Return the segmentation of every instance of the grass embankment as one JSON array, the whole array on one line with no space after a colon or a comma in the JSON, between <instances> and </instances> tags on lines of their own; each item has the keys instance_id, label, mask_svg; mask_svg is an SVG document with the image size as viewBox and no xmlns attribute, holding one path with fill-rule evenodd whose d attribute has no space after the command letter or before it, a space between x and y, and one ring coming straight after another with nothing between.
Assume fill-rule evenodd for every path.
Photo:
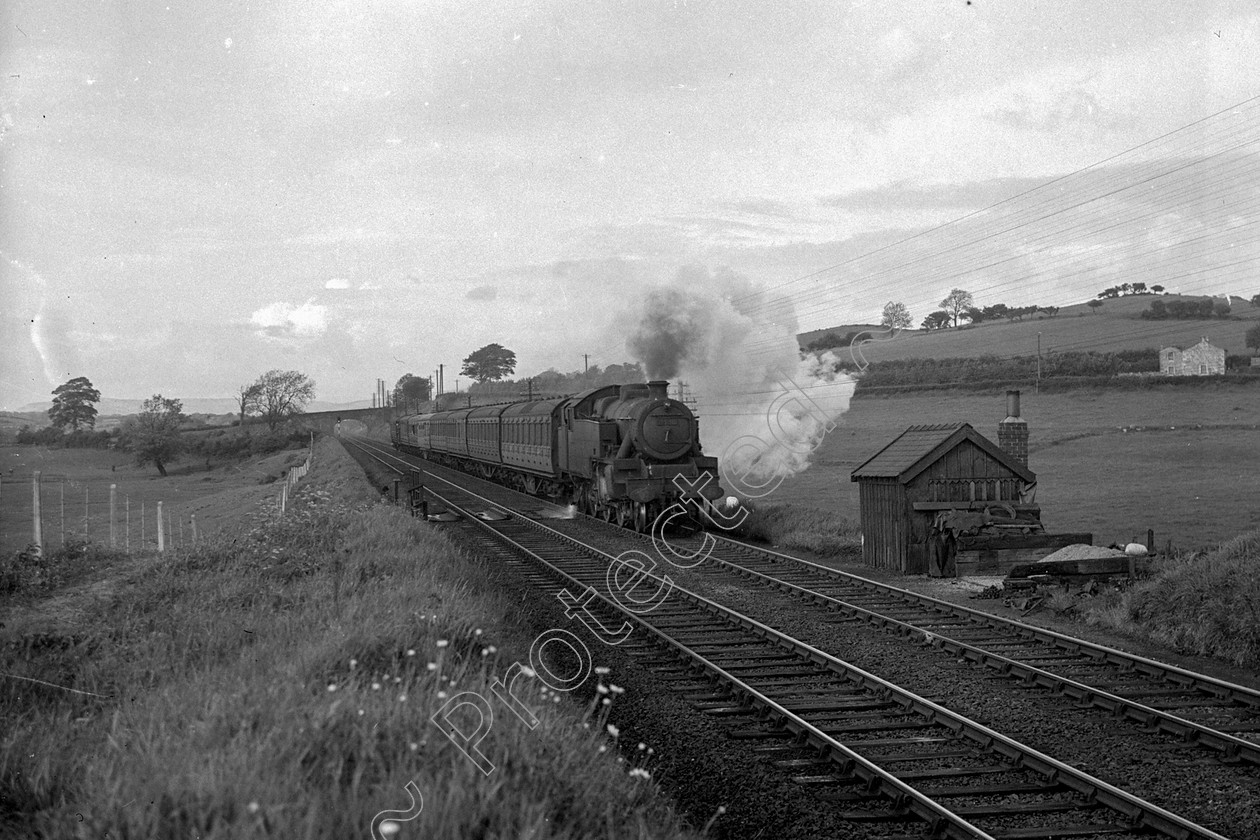
<instances>
[{"instance_id":1,"label":"grass embankment","mask_svg":"<svg viewBox=\"0 0 1260 840\"><path fill-rule=\"evenodd\" d=\"M1076 608L1087 622L1158 642L1182 653L1215 657L1241 666L1260 667L1260 577L1255 572L1260 563L1260 529L1224 542L1208 552L1195 552L1156 561L1151 577L1122 592L1090 598Z\"/></svg>"},{"instance_id":2,"label":"grass embankment","mask_svg":"<svg viewBox=\"0 0 1260 840\"><path fill-rule=\"evenodd\" d=\"M377 811L409 809L408 781L423 794L423 812L396 837L687 837L654 786L613 758L599 717L524 678L515 685L542 722L532 732L494 700L496 721L482 748L498 769L486 778L428 719L453 693L472 689L491 699L489 685L515 661L528 662L531 597L500 594L491 565L461 555L441 533L380 502L360 471L334 440L318 444L313 469L283 521L265 509L247 529L217 535L181 553L119 562L116 579L55 632L24 634L10 624L0 654L0 718L6 722L0 754L0 835L28 837L367 837Z\"/></svg>"},{"instance_id":3,"label":"grass embankment","mask_svg":"<svg viewBox=\"0 0 1260 840\"><path fill-rule=\"evenodd\" d=\"M851 559L859 559L861 554L861 531L858 525L831 512L789 503L751 503L746 506L749 515L737 533L745 538L759 540L786 550L803 550L826 555L841 555Z\"/></svg>"}]
</instances>

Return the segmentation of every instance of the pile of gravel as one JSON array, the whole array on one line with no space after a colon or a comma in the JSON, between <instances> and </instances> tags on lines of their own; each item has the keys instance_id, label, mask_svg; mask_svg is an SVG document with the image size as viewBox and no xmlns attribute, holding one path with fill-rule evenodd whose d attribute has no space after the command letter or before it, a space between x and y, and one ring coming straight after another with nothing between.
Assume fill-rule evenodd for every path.
<instances>
[{"instance_id":1,"label":"pile of gravel","mask_svg":"<svg viewBox=\"0 0 1260 840\"><path fill-rule=\"evenodd\" d=\"M1058 550L1043 558L1039 562L1069 561L1103 559L1113 557L1126 557L1125 552L1121 550L1084 544L1073 544Z\"/></svg>"}]
</instances>

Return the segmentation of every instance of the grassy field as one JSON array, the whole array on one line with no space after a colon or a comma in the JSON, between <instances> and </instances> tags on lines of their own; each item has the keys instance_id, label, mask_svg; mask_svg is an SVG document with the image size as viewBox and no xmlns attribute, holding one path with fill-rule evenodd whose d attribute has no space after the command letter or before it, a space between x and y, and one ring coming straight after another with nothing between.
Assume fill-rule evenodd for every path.
<instances>
[{"instance_id":1,"label":"grassy field","mask_svg":"<svg viewBox=\"0 0 1260 840\"><path fill-rule=\"evenodd\" d=\"M1155 296L1129 296L1107 301L1095 312L1084 304L1063 307L1057 317L1035 317L1013 322L1004 319L962 328L927 332L908 330L887 341L872 341L862 345L861 353L870 361L933 357L971 357L986 354L1005 356L1037 355L1039 335L1042 353L1076 350L1111 351L1171 346L1188 347L1206 336L1214 346L1225 348L1228 354L1245 354L1244 333L1260 319L1260 309L1245 302L1234 301L1232 312L1238 319L1173 320L1154 321L1139 319L1138 314L1148 307ZM1178 296L1166 296L1164 300L1176 300Z\"/></svg>"},{"instance_id":2,"label":"grassy field","mask_svg":"<svg viewBox=\"0 0 1260 840\"><path fill-rule=\"evenodd\" d=\"M498 769L487 779L428 719L456 692L472 690L491 698L490 684L515 661L527 662L537 601L501 591L492 565L462 555L436 530L385 504L334 439L319 441L312 470L284 519L258 504L244 528L223 530L193 549L140 557L100 554L95 574L66 588L0 599L0 720L0 837L95 837L320 838L368 837L374 814L411 807L406 785L414 783L425 803L417 820L403 823L394 837L691 837L649 779L653 759L631 747L623 759L603 727L609 707L582 707L526 678L515 689L541 721L533 731L504 714L482 747ZM231 519L254 499L248 486L201 499L209 518ZM472 732L471 721L455 715L456 724Z\"/></svg>"},{"instance_id":3,"label":"grassy field","mask_svg":"<svg viewBox=\"0 0 1260 840\"><path fill-rule=\"evenodd\" d=\"M1182 548L1211 545L1260 526L1260 387L1235 386L1154 392L1083 389L1054 394L1022 393L1022 413L1030 427L1030 467L1038 478L1037 498L1046 527L1053 532L1092 532L1096 543L1127 542L1153 528L1161 548L1169 539ZM996 443L996 426L1005 415L1004 394L951 392L858 398L815 452L811 468L785 482L766 500L812 506L856 522L858 515L857 485L849 481L850 472L911 424L968 422Z\"/></svg>"},{"instance_id":4,"label":"grassy field","mask_svg":"<svg viewBox=\"0 0 1260 840\"><path fill-rule=\"evenodd\" d=\"M9 445L0 447L0 556L23 549L33 537L33 473L40 470L43 534L46 546L57 549L65 541L85 536L108 546L110 533L110 486L115 484L114 535L118 547L139 550L156 548L156 511L159 500L175 541L191 541L191 517L196 514L199 531L208 532L235 521L264 498L276 495L275 481L305 457L305 450L286 451L260 460L213 462L210 470L205 459L185 458L168 466L169 477L163 479L152 466L137 466L128 453L93 449L67 449ZM201 500L227 489L251 488L239 510L218 513L202 505Z\"/></svg>"}]
</instances>

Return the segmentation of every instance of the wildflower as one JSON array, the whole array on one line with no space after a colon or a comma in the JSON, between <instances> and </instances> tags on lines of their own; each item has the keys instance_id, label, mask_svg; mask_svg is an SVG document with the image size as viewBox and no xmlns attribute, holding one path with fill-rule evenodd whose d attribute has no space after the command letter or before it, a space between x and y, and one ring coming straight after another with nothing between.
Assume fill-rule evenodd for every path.
<instances>
[{"instance_id":1,"label":"wildflower","mask_svg":"<svg viewBox=\"0 0 1260 840\"><path fill-rule=\"evenodd\" d=\"M437 666L435 662L429 662L426 667L428 671L432 671L436 670Z\"/></svg>"},{"instance_id":2,"label":"wildflower","mask_svg":"<svg viewBox=\"0 0 1260 840\"><path fill-rule=\"evenodd\" d=\"M414 649L409 649L406 651L406 655L410 657L415 656L416 652Z\"/></svg>"},{"instance_id":3,"label":"wildflower","mask_svg":"<svg viewBox=\"0 0 1260 840\"><path fill-rule=\"evenodd\" d=\"M250 814L254 814L258 812L261 807L257 801L252 801L248 804L247 809Z\"/></svg>"},{"instance_id":4,"label":"wildflower","mask_svg":"<svg viewBox=\"0 0 1260 840\"><path fill-rule=\"evenodd\" d=\"M448 694L444 691L439 691L436 696L440 699L446 699L447 695Z\"/></svg>"},{"instance_id":5,"label":"wildflower","mask_svg":"<svg viewBox=\"0 0 1260 840\"><path fill-rule=\"evenodd\" d=\"M414 742L409 742L409 749L414 752L418 750L418 743Z\"/></svg>"},{"instance_id":6,"label":"wildflower","mask_svg":"<svg viewBox=\"0 0 1260 840\"><path fill-rule=\"evenodd\" d=\"M654 749L648 746L647 750L647 754L650 756L654 754Z\"/></svg>"},{"instance_id":7,"label":"wildflower","mask_svg":"<svg viewBox=\"0 0 1260 840\"><path fill-rule=\"evenodd\" d=\"M380 833L385 836L389 836L397 833L400 829L399 823L391 820L384 820L379 827Z\"/></svg>"},{"instance_id":8,"label":"wildflower","mask_svg":"<svg viewBox=\"0 0 1260 840\"><path fill-rule=\"evenodd\" d=\"M479 628L478 628L474 630L474 636L481 636L483 631Z\"/></svg>"},{"instance_id":9,"label":"wildflower","mask_svg":"<svg viewBox=\"0 0 1260 840\"><path fill-rule=\"evenodd\" d=\"M487 648L491 654L497 652L497 647L493 645L491 645ZM527 675L528 676L532 676L532 673Z\"/></svg>"},{"instance_id":10,"label":"wildflower","mask_svg":"<svg viewBox=\"0 0 1260 840\"><path fill-rule=\"evenodd\" d=\"M611 703L611 699L609 698L604 698L602 701L602 705L610 705Z\"/></svg>"},{"instance_id":11,"label":"wildflower","mask_svg":"<svg viewBox=\"0 0 1260 840\"><path fill-rule=\"evenodd\" d=\"M609 692L608 687L601 683L596 686L597 692L601 694L608 694Z\"/></svg>"},{"instance_id":12,"label":"wildflower","mask_svg":"<svg viewBox=\"0 0 1260 840\"><path fill-rule=\"evenodd\" d=\"M619 735L619 731L617 727L612 724L608 724L606 728L608 732L613 738L617 738Z\"/></svg>"},{"instance_id":13,"label":"wildflower","mask_svg":"<svg viewBox=\"0 0 1260 840\"><path fill-rule=\"evenodd\" d=\"M624 693L625 689L614 684L610 684L609 689L615 694L620 694Z\"/></svg>"},{"instance_id":14,"label":"wildflower","mask_svg":"<svg viewBox=\"0 0 1260 840\"><path fill-rule=\"evenodd\" d=\"M560 696L558 694L554 694L552 700L553 698L553 703L559 704L560 700Z\"/></svg>"},{"instance_id":15,"label":"wildflower","mask_svg":"<svg viewBox=\"0 0 1260 840\"><path fill-rule=\"evenodd\" d=\"M449 644L448 640L442 639L438 639L435 645L439 648L445 648Z\"/></svg>"},{"instance_id":16,"label":"wildflower","mask_svg":"<svg viewBox=\"0 0 1260 840\"><path fill-rule=\"evenodd\" d=\"M643 742L639 742L637 746L638 750L642 751L646 749L646 744Z\"/></svg>"},{"instance_id":17,"label":"wildflower","mask_svg":"<svg viewBox=\"0 0 1260 840\"><path fill-rule=\"evenodd\" d=\"M610 673L611 669L606 666L596 666L594 669L595 673L599 675L606 675Z\"/></svg>"},{"instance_id":18,"label":"wildflower","mask_svg":"<svg viewBox=\"0 0 1260 840\"><path fill-rule=\"evenodd\" d=\"M326 687L328 692L333 692L337 690L337 688L336 684L330 684Z\"/></svg>"},{"instance_id":19,"label":"wildflower","mask_svg":"<svg viewBox=\"0 0 1260 840\"><path fill-rule=\"evenodd\" d=\"M396 684L401 682L401 677L399 676L395 676L392 681Z\"/></svg>"},{"instance_id":20,"label":"wildflower","mask_svg":"<svg viewBox=\"0 0 1260 840\"><path fill-rule=\"evenodd\" d=\"M650 778L650 774L647 770L640 768L633 768L628 775L632 778L641 778L646 779Z\"/></svg>"},{"instance_id":21,"label":"wildflower","mask_svg":"<svg viewBox=\"0 0 1260 840\"><path fill-rule=\"evenodd\" d=\"M606 746L602 744L598 746L598 750L596 750L600 753L604 753L606 750Z\"/></svg>"},{"instance_id":22,"label":"wildflower","mask_svg":"<svg viewBox=\"0 0 1260 840\"><path fill-rule=\"evenodd\" d=\"M378 690L381 688L381 684L378 682L373 682L371 686L372 690Z\"/></svg>"},{"instance_id":23,"label":"wildflower","mask_svg":"<svg viewBox=\"0 0 1260 840\"><path fill-rule=\"evenodd\" d=\"M489 648L482 648L481 651L481 655L482 657L486 657L489 653Z\"/></svg>"},{"instance_id":24,"label":"wildflower","mask_svg":"<svg viewBox=\"0 0 1260 840\"><path fill-rule=\"evenodd\" d=\"M359 709L358 711L358 715L363 716L365 713L366 712L362 709Z\"/></svg>"},{"instance_id":25,"label":"wildflower","mask_svg":"<svg viewBox=\"0 0 1260 840\"><path fill-rule=\"evenodd\" d=\"M349 660L349 664L351 669L355 668L357 664L357 660L353 658Z\"/></svg>"},{"instance_id":26,"label":"wildflower","mask_svg":"<svg viewBox=\"0 0 1260 840\"><path fill-rule=\"evenodd\" d=\"M400 702L405 702L408 696L404 693L399 695L398 700Z\"/></svg>"}]
</instances>

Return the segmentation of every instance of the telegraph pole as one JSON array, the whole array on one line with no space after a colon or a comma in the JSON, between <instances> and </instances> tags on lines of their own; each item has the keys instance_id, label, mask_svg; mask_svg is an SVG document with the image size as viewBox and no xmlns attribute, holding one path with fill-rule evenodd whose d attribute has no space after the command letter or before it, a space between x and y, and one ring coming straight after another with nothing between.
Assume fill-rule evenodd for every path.
<instances>
[{"instance_id":1,"label":"telegraph pole","mask_svg":"<svg viewBox=\"0 0 1260 840\"><path fill-rule=\"evenodd\" d=\"M584 358L584 373L589 373L589 354L583 354Z\"/></svg>"}]
</instances>

